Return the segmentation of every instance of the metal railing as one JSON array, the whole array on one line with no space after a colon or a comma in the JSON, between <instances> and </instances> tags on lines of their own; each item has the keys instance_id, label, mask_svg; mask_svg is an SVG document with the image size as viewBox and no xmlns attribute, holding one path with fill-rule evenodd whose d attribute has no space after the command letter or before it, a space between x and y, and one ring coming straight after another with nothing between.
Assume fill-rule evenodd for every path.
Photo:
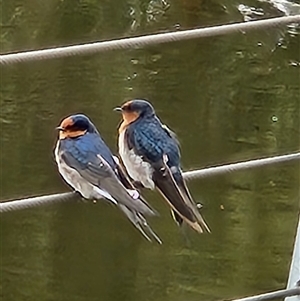
<instances>
[{"instance_id":1,"label":"metal railing","mask_svg":"<svg viewBox=\"0 0 300 301\"><path fill-rule=\"evenodd\" d=\"M209 37L234 33L243 32L265 28L276 27L293 23L300 23L300 15L293 16L274 18L263 20L239 23L189 30L136 37L78 45L52 48L53 49L47 49L0 55L0 64L5 65L38 60L42 60L66 57L77 55L85 55L114 50L127 49L185 40L203 37ZM300 219L297 232L287 288L280 290L262 294L233 300L234 301L260 301L286 297L285 301L295 301L300 299L300 291ZM300 159L300 153L294 153L275 157L252 160L190 171L184 172L184 178L187 180L212 176L264 166L272 164L292 161ZM6 201L0 201L0 211L1 213L35 207L41 205L50 204L72 200L77 195L73 192L68 192L42 196Z\"/></svg>"},{"instance_id":2,"label":"metal railing","mask_svg":"<svg viewBox=\"0 0 300 301\"><path fill-rule=\"evenodd\" d=\"M183 175L186 180L189 180L201 178L205 178L211 176L220 175L237 171L247 170L251 168L255 168L269 165L277 163L289 162L293 161L300 160L300 152L297 153L284 155L258 159L235 163L206 168L198 170L184 172ZM50 195L27 198L16 200L0 201L0 213L29 208L47 204L67 201L74 198L75 194L71 192L66 193L61 193Z\"/></svg>"},{"instance_id":3,"label":"metal railing","mask_svg":"<svg viewBox=\"0 0 300 301\"><path fill-rule=\"evenodd\" d=\"M232 300L233 301L258 301L269 300L274 299L287 297L292 296L296 296L300 295L300 287L295 287L293 288L280 290L267 293L260 294L258 295L241 298Z\"/></svg>"},{"instance_id":4,"label":"metal railing","mask_svg":"<svg viewBox=\"0 0 300 301\"><path fill-rule=\"evenodd\" d=\"M138 48L153 45L199 38L216 36L234 33L247 32L253 30L264 29L272 27L276 27L294 23L300 24L300 15L296 15L294 16L287 16L247 22L236 23L182 31L154 34L150 35L126 38L114 40L97 42L78 45L58 47L54 48L6 54L0 55L0 65L6 65L31 61L42 60L66 57L78 55L88 55L107 51Z\"/></svg>"},{"instance_id":5,"label":"metal railing","mask_svg":"<svg viewBox=\"0 0 300 301\"><path fill-rule=\"evenodd\" d=\"M288 281L287 285L287 289L292 289L296 286L298 286L300 290L300 215L299 213L299 217L297 230L295 239L293 255L290 268ZM300 301L300 296L298 297L290 297L286 296L285 301Z\"/></svg>"}]
</instances>

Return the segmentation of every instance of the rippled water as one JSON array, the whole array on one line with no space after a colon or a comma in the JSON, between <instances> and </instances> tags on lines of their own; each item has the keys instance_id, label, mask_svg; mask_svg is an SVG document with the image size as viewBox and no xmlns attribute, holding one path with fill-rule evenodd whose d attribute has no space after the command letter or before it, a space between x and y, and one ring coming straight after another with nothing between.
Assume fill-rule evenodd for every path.
<instances>
[{"instance_id":1,"label":"rippled water","mask_svg":"<svg viewBox=\"0 0 300 301\"><path fill-rule=\"evenodd\" d=\"M300 151L300 121L299 76L300 64L299 29L294 26L275 29L174 43L141 49L109 52L91 56L60 59L1 67L0 123L1 127L1 199L68 191L57 172L52 153L56 137L54 129L63 116L76 112L83 112L90 116L111 148L116 152L116 128L119 117L111 109L126 99L137 97L150 99L162 120L177 132L182 146L182 159L184 170L222 163ZM294 162L190 182L189 186L196 200L204 204L203 214L212 228L212 234L200 236L186 229L180 231L172 222L166 205L157 193L146 191L145 196L161 214L160 218L152 219L151 223L165 243L161 246L147 243L118 211L104 203L88 204L77 201L4 214L1 218L1 288L4 301L38 300L73 301L115 300L173 301L213 300L236 297L284 287L287 279L299 206L299 163ZM29 1L25 3L13 0L3 3L1 42L1 53L158 32L291 14L279 8L277 3L297 9L298 2L260 1L159 1L88 1Z\"/></svg>"}]
</instances>

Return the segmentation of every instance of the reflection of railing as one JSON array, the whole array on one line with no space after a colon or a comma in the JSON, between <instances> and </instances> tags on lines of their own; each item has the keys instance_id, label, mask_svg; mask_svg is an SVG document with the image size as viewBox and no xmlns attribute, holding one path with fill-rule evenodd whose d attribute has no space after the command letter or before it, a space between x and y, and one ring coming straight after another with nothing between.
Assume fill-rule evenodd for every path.
<instances>
[{"instance_id":1,"label":"reflection of railing","mask_svg":"<svg viewBox=\"0 0 300 301\"><path fill-rule=\"evenodd\" d=\"M183 173L184 179L189 180L199 178L204 178L215 175L219 175L236 171L246 170L251 168L264 166L276 163L286 162L296 160L300 160L300 152L291 154L259 159L236 163L229 164L197 170L185 172ZM45 196L36 197L17 200L7 201L3 201L0 204L0 212L4 212L17 210L29 208L45 204L61 202L69 200L74 197L74 193L62 193L60 194L56 194Z\"/></svg>"},{"instance_id":2,"label":"reflection of railing","mask_svg":"<svg viewBox=\"0 0 300 301\"><path fill-rule=\"evenodd\" d=\"M294 16L288 16L255 21L230 24L197 29L173 32L156 34L144 36L127 38L115 40L90 43L86 44L53 48L49 49L40 50L16 53L0 55L0 64L5 65L36 60L41 60L65 57L79 55L87 55L107 51L133 48L172 42L204 37L208 37L243 32L265 28L275 27L295 23L300 23L300 15L296 15Z\"/></svg>"}]
</instances>

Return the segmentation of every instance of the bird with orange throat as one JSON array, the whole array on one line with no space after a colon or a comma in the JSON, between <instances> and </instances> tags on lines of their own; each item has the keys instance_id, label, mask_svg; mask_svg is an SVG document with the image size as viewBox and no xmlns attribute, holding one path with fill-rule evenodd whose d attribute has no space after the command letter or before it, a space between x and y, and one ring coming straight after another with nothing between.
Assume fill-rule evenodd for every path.
<instances>
[{"instance_id":1,"label":"bird with orange throat","mask_svg":"<svg viewBox=\"0 0 300 301\"><path fill-rule=\"evenodd\" d=\"M145 216L154 216L156 213L134 188L119 164L118 160L112 154L110 150L101 137L97 129L88 117L82 114L78 114L65 117L57 128L59 132L57 144L55 150L55 157L58 167L59 172L64 179L73 189L81 194L83 198L97 200L104 199L120 208L139 231L149 240L153 239L160 243L160 238L156 235L147 222Z\"/></svg>"},{"instance_id":2,"label":"bird with orange throat","mask_svg":"<svg viewBox=\"0 0 300 301\"><path fill-rule=\"evenodd\" d=\"M140 184L144 187L152 190L156 188L160 192L171 208L175 220L180 226L184 222L199 233L205 231L210 232L210 229L202 217L184 181L180 165L180 155L179 144L175 134L166 126L164 126L156 115L153 107L148 101L136 99L126 102L120 107L113 109L122 113L123 119L119 127L119 134L118 143L120 156L129 175L135 182Z\"/></svg>"}]
</instances>

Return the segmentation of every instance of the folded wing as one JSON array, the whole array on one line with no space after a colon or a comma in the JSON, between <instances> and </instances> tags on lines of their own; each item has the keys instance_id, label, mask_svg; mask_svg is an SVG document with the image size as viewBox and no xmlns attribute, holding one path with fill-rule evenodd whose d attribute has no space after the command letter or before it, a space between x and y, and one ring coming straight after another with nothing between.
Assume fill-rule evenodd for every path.
<instances>
[{"instance_id":1,"label":"folded wing","mask_svg":"<svg viewBox=\"0 0 300 301\"><path fill-rule=\"evenodd\" d=\"M95 149L90 150L77 148L75 145L70 146L61 154L66 163L71 167L77 170L78 172L84 179L108 193L118 203L122 204L131 209L146 215L155 215L154 211L137 198L138 199L133 199L128 192L122 183L120 182L110 164L102 156L100 152L95 152Z\"/></svg>"}]
</instances>

